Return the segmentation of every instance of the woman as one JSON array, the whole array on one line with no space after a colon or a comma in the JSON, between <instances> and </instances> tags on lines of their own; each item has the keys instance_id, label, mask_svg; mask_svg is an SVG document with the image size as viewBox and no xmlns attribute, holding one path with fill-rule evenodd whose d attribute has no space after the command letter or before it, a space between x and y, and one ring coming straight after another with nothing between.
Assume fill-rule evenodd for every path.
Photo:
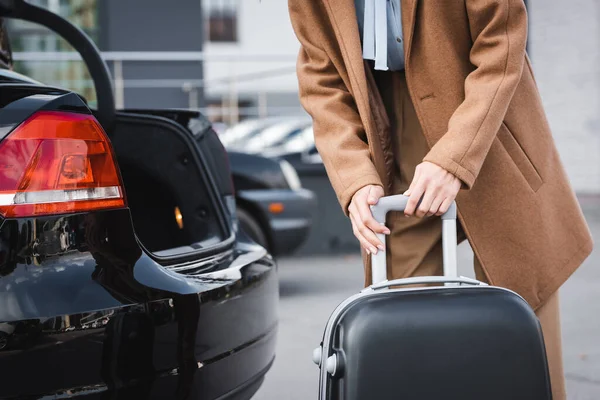
<instances>
[{"instance_id":1,"label":"woman","mask_svg":"<svg viewBox=\"0 0 600 400\"><path fill-rule=\"evenodd\" d=\"M463 239L467 237L475 254L475 271L478 279L519 292L537 312L544 332L555 400L565 399L557 290L592 251L591 235L556 151L526 53L527 14L522 0L456 0L443 2L408 0L289 0L291 20L302 47L297 61L301 102L313 119L316 143L337 196L364 250L367 285L370 274L367 254L386 250L374 233L388 233L389 279L442 273L440 216L456 198ZM380 226L370 215L369 205L375 204L381 196L400 193L411 196L404 216L391 215L386 226Z\"/></svg>"}]
</instances>

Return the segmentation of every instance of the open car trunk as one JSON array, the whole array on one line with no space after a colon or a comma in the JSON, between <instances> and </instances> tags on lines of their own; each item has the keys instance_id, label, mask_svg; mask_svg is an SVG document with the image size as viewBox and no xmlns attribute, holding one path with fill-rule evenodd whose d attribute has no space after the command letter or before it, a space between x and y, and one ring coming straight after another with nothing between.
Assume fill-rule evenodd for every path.
<instances>
[{"instance_id":1,"label":"open car trunk","mask_svg":"<svg viewBox=\"0 0 600 400\"><path fill-rule=\"evenodd\" d=\"M157 258L176 259L226 245L231 235L225 210L201 151L194 142L191 133L179 123L164 117L131 113L118 113L116 127L110 136L121 172L136 234L142 245Z\"/></svg>"}]
</instances>

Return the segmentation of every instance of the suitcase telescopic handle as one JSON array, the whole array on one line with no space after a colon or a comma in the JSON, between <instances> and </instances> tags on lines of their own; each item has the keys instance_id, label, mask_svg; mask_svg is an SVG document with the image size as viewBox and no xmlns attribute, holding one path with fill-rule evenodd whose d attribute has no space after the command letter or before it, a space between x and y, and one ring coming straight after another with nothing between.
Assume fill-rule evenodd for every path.
<instances>
[{"instance_id":1,"label":"suitcase telescopic handle","mask_svg":"<svg viewBox=\"0 0 600 400\"><path fill-rule=\"evenodd\" d=\"M438 277L440 283L444 282L451 283L470 283L468 282L450 282L450 280L463 279L458 277L457 260L457 212L456 203L453 202L447 212L441 216L442 222L442 233L443 263L444 277ZM384 224L388 213L392 211L404 211L408 203L409 197L402 195L394 195L380 198L377 204L371 207L372 215L379 223ZM380 251L371 256L372 266L372 284L376 285L387 281L387 268L386 253ZM385 244L387 235L377 234L378 238ZM402 280L393 282L402 284ZM391 282L382 285L384 286L389 285Z\"/></svg>"},{"instance_id":2,"label":"suitcase telescopic handle","mask_svg":"<svg viewBox=\"0 0 600 400\"><path fill-rule=\"evenodd\" d=\"M372 285L368 288L364 290L375 290L382 289L394 286L423 285L426 284L454 284L480 286L487 286L487 284L471 278L461 277L452 278L441 276L423 276L421 277L413 277L393 280L391 281L386 281Z\"/></svg>"}]
</instances>

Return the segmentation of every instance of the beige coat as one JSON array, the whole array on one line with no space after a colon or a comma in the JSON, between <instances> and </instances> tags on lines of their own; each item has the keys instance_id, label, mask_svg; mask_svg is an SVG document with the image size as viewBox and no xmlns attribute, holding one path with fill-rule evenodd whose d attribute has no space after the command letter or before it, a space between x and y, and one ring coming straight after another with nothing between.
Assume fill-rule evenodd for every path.
<instances>
[{"instance_id":1,"label":"beige coat","mask_svg":"<svg viewBox=\"0 0 600 400\"><path fill-rule=\"evenodd\" d=\"M536 308L560 287L590 253L593 245L590 233L556 150L525 49L527 34L527 14L522 0L454 0L450 1L402 0L402 11L407 83L417 114L431 150L424 159L445 168L463 181L464 185L457 198L460 219L471 244L491 283L517 291ZM313 118L316 143L334 189L345 212L354 192L368 184L382 185L390 195L394 162L387 116L369 70L363 60L353 0L289 0L291 19L301 45L297 70L302 104Z\"/></svg>"}]
</instances>

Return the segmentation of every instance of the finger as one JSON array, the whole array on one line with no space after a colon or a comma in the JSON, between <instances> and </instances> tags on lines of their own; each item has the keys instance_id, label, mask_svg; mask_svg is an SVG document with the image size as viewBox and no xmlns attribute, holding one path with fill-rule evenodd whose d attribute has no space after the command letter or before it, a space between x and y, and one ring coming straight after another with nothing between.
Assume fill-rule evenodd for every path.
<instances>
[{"instance_id":1,"label":"finger","mask_svg":"<svg viewBox=\"0 0 600 400\"><path fill-rule=\"evenodd\" d=\"M432 185L429 185L426 189L423 198L420 203L416 210L415 215L420 218L424 217L430 209L432 205L433 201L438 195L438 189Z\"/></svg>"},{"instance_id":2,"label":"finger","mask_svg":"<svg viewBox=\"0 0 600 400\"><path fill-rule=\"evenodd\" d=\"M360 215L359 217L360 221L356 221L359 230L363 237L373 246L381 251L385 251L384 243L377 238L376 232L379 233L390 232L387 228L375 220L372 215L371 210L367 207L363 208L359 205L357 205ZM376 255L377 250L373 251Z\"/></svg>"},{"instance_id":3,"label":"finger","mask_svg":"<svg viewBox=\"0 0 600 400\"><path fill-rule=\"evenodd\" d=\"M391 232L385 225L378 222L373 218L369 205L364 203L360 198L355 198L351 203L348 208L349 214L354 216L354 220L357 225L357 228L359 228L367 223L371 230L375 232L387 235L391 234ZM383 192L382 188L379 189Z\"/></svg>"},{"instance_id":4,"label":"finger","mask_svg":"<svg viewBox=\"0 0 600 400\"><path fill-rule=\"evenodd\" d=\"M447 212L451 205L454 200L454 198L452 197L446 197L439 208L438 212L435 214L440 216Z\"/></svg>"},{"instance_id":5,"label":"finger","mask_svg":"<svg viewBox=\"0 0 600 400\"><path fill-rule=\"evenodd\" d=\"M385 247L383 243L377 236L373 230L374 229L363 223L359 228L361 234L371 247L371 251L376 254L378 250L385 251Z\"/></svg>"},{"instance_id":6,"label":"finger","mask_svg":"<svg viewBox=\"0 0 600 400\"><path fill-rule=\"evenodd\" d=\"M413 190L411 191L407 205L404 212L406 216L411 216L413 215L422 196L423 196L425 187L423 183L419 182L415 186Z\"/></svg>"},{"instance_id":7,"label":"finger","mask_svg":"<svg viewBox=\"0 0 600 400\"><path fill-rule=\"evenodd\" d=\"M349 216L352 216L352 214L358 214L358 211L356 207L355 201L353 200L348 207L348 212Z\"/></svg>"},{"instance_id":8,"label":"finger","mask_svg":"<svg viewBox=\"0 0 600 400\"><path fill-rule=\"evenodd\" d=\"M370 253L376 254L377 250L376 247L371 244L364 236L361 232L362 228L360 222L357 221L355 217L351 215L350 217L351 219L354 234L359 241L361 245L366 251L369 255Z\"/></svg>"},{"instance_id":9,"label":"finger","mask_svg":"<svg viewBox=\"0 0 600 400\"><path fill-rule=\"evenodd\" d=\"M350 219L354 236L356 237L360 244L365 250L369 255L370 253L370 248L360 233L359 228L358 230L357 224L353 215L350 215Z\"/></svg>"},{"instance_id":10,"label":"finger","mask_svg":"<svg viewBox=\"0 0 600 400\"><path fill-rule=\"evenodd\" d=\"M357 213L357 219L359 219L362 225L363 225L373 232L378 233L389 235L390 231L385 225L378 222L373 216L370 208L368 204L364 204L356 203ZM377 246L381 243L378 239L372 243ZM369 237L366 238L369 239Z\"/></svg>"},{"instance_id":11,"label":"finger","mask_svg":"<svg viewBox=\"0 0 600 400\"><path fill-rule=\"evenodd\" d=\"M432 202L431 206L427 214L427 216L431 216L436 215L441 205L445 199L445 196L441 195L439 195L435 197L435 198Z\"/></svg>"},{"instance_id":12,"label":"finger","mask_svg":"<svg viewBox=\"0 0 600 400\"><path fill-rule=\"evenodd\" d=\"M384 193L383 188L379 186L372 186L370 189L368 196L368 203L369 205L373 205L377 204L380 198L383 197Z\"/></svg>"},{"instance_id":13,"label":"finger","mask_svg":"<svg viewBox=\"0 0 600 400\"><path fill-rule=\"evenodd\" d=\"M410 196L411 193L415 186L419 181L421 173L421 170L418 164L415 170L415 174L414 172L413 178L409 187L403 194L406 196Z\"/></svg>"}]
</instances>

